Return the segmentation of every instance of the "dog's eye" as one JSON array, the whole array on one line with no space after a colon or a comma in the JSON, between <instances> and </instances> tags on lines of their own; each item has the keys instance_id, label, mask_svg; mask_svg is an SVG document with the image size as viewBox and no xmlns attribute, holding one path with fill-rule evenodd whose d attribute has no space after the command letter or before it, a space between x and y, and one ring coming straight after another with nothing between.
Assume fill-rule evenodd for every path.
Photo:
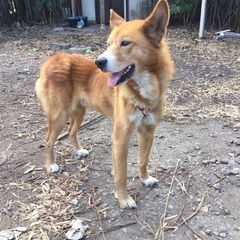
<instances>
[{"instance_id":1,"label":"dog's eye","mask_svg":"<svg viewBox=\"0 0 240 240\"><path fill-rule=\"evenodd\" d=\"M120 45L122 47L123 47L127 46L131 44L131 42L126 40L123 40Z\"/></svg>"}]
</instances>

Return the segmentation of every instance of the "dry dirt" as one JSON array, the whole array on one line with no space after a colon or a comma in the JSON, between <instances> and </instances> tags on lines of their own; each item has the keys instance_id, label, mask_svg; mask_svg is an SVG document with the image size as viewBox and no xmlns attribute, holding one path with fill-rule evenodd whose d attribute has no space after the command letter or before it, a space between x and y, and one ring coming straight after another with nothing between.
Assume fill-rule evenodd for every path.
<instances>
[{"instance_id":1,"label":"dry dirt","mask_svg":"<svg viewBox=\"0 0 240 240\"><path fill-rule=\"evenodd\" d=\"M82 219L84 224L89 226L83 239L131 240L135 239L148 240L154 239L169 240L205 239L240 240L240 115L239 111L240 101L240 43L218 41L213 39L211 33L207 34L208 38L204 40L197 39L197 33L181 29L170 29L167 37L176 69L175 76L168 91L168 103L165 116L156 133L149 165L153 175L159 179L159 184L151 188L147 188L142 185L137 174L137 144L136 135L133 136L130 148L128 170L128 189L137 202L138 208L134 210L120 210L114 195L114 186L111 174L111 139L112 121L102 118L92 111L88 113L84 127L78 132L84 146L92 152L88 158L79 160L73 154L68 137L58 141L56 145L57 160L61 167L60 174L47 174L43 166L44 156L44 138L47 129L46 120L39 105L34 92L34 85L39 73L40 66L58 47L52 43L71 45L73 52L81 52L83 47L92 47L84 54L90 57L95 57L105 50L108 30L100 31L93 27L84 30L57 32L53 32L53 28L34 27L0 31L0 203L0 231L24 226L28 230L17 239L32 239L55 240L66 239L65 234L70 228L71 220Z\"/></svg>"}]
</instances>

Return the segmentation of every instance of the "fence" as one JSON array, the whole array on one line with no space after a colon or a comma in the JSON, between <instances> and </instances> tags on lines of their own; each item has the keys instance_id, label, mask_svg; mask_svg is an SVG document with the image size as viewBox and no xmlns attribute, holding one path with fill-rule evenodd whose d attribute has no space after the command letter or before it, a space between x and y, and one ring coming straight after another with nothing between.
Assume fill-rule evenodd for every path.
<instances>
[{"instance_id":1,"label":"fence","mask_svg":"<svg viewBox=\"0 0 240 240\"><path fill-rule=\"evenodd\" d=\"M63 21L63 15L62 10L67 0L0 0L0 26L11 26L16 22L23 24L37 24L35 23L48 24L54 22L59 22ZM207 0L207 6L206 27L210 28L221 29L231 28L236 31L240 31L240 0ZM201 5L201 0L168 0L171 12L171 18L170 25L183 25L191 27L191 26L199 24ZM147 7L150 12L158 0L143 0L143 4Z\"/></svg>"}]
</instances>

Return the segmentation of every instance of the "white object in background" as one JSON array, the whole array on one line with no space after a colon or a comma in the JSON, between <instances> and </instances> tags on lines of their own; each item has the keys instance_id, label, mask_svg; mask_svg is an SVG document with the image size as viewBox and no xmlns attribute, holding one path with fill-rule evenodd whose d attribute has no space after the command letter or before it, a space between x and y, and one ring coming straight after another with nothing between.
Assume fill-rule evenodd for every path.
<instances>
[{"instance_id":1,"label":"white object in background","mask_svg":"<svg viewBox=\"0 0 240 240\"><path fill-rule=\"evenodd\" d=\"M83 226L83 221L79 219L76 219L71 222L71 228L66 234L67 239L72 240L78 240L83 238L84 234L84 232L90 227L87 225Z\"/></svg>"},{"instance_id":2,"label":"white object in background","mask_svg":"<svg viewBox=\"0 0 240 240\"><path fill-rule=\"evenodd\" d=\"M84 22L82 18L81 18L79 22L77 22L77 28L82 28L80 29L84 28Z\"/></svg>"},{"instance_id":3,"label":"white object in background","mask_svg":"<svg viewBox=\"0 0 240 240\"><path fill-rule=\"evenodd\" d=\"M18 237L24 232L26 232L28 229L25 227L19 227L15 228L7 230L0 231L0 240L4 240L19 239Z\"/></svg>"}]
</instances>

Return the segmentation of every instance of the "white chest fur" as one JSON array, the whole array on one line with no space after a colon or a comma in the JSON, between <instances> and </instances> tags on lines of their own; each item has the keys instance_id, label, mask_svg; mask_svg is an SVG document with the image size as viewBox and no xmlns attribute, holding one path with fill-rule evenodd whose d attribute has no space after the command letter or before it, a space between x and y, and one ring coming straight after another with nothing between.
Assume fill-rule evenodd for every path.
<instances>
[{"instance_id":1,"label":"white chest fur","mask_svg":"<svg viewBox=\"0 0 240 240\"><path fill-rule=\"evenodd\" d=\"M129 116L129 120L132 122L134 122L136 127L141 127L141 125L154 125L156 124L154 114L150 112L147 112L145 115L143 111L138 108L136 108L135 113Z\"/></svg>"},{"instance_id":2,"label":"white chest fur","mask_svg":"<svg viewBox=\"0 0 240 240\"><path fill-rule=\"evenodd\" d=\"M158 86L157 81L153 81L151 78L151 74L149 72L145 71L146 72L141 73L141 75L137 75L134 79L137 84L139 88L139 92L142 97L149 100L154 100L158 98L158 90L157 92Z\"/></svg>"}]
</instances>

